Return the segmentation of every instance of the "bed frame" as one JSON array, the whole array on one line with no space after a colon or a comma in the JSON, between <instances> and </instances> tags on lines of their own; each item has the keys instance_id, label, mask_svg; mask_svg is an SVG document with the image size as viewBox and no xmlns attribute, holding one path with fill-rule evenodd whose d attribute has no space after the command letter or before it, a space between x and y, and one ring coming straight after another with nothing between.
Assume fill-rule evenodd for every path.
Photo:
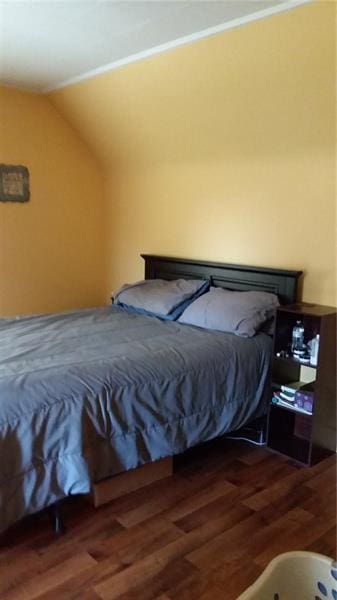
<instances>
[{"instance_id":1,"label":"bed frame","mask_svg":"<svg viewBox=\"0 0 337 600\"><path fill-rule=\"evenodd\" d=\"M291 303L296 300L297 286L301 271L295 271L228 264L213 262L153 255L141 254L145 262L145 279L164 279L169 280L181 278L188 279L202 279L209 280L212 286L241 291L254 290L271 292L277 294L282 304ZM158 479L168 476L172 471L172 457L162 461L158 461L112 477L93 485L92 498L94 506L99 506L122 494L142 487ZM261 419L238 433L244 436L251 441L260 442L264 440L265 423Z\"/></svg>"},{"instance_id":2,"label":"bed frame","mask_svg":"<svg viewBox=\"0 0 337 600\"><path fill-rule=\"evenodd\" d=\"M292 303L296 301L298 280L302 272L298 271L230 264L154 255L142 254L145 264L145 279L164 279L169 280L181 278L188 279L204 279L209 280L212 286L239 291L246 291L250 290L265 291L277 294L282 304ZM92 504L97 507L108 502L117 497L145 486L155 481L171 475L173 471L173 464L172 457L166 458L108 478L93 484L90 496ZM54 533L62 533L64 529L60 507L61 502L51 506ZM256 428L250 428L249 435L259 438L262 434L262 430L259 424Z\"/></svg>"},{"instance_id":3,"label":"bed frame","mask_svg":"<svg viewBox=\"0 0 337 600\"><path fill-rule=\"evenodd\" d=\"M289 304L296 301L298 281L303 271L288 270L232 264L162 256L146 254L142 254L145 264L145 279L155 279L159 278L168 280L180 278L189 279L209 279L212 286L225 288L230 290L243 291L253 290L270 292L278 295L281 304Z\"/></svg>"}]
</instances>

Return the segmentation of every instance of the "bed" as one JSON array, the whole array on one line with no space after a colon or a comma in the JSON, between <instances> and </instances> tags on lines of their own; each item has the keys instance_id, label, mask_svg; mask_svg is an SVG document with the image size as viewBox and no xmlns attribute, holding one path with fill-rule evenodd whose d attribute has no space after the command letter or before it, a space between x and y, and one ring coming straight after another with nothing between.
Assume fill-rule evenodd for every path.
<instances>
[{"instance_id":1,"label":"bed","mask_svg":"<svg viewBox=\"0 0 337 600\"><path fill-rule=\"evenodd\" d=\"M116 306L54 314L0 320L0 532L26 515L39 511L70 495L89 493L94 483L117 474L182 452L192 446L240 428L265 412L268 389L267 383L272 341L269 335L261 333L249 339L133 313ZM262 290L276 293L282 303L294 301L300 272L143 255L145 262L145 279L209 279L213 286L233 290Z\"/></svg>"}]
</instances>

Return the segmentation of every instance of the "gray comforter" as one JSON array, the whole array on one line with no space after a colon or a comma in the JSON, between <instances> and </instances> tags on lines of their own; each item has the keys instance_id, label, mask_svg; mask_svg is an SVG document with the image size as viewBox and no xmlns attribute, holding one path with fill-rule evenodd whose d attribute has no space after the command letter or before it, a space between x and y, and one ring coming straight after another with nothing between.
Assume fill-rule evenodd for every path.
<instances>
[{"instance_id":1,"label":"gray comforter","mask_svg":"<svg viewBox=\"0 0 337 600\"><path fill-rule=\"evenodd\" d=\"M264 393L272 343L267 335L261 334L249 339L128 313L117 306L51 315L0 320L0 531L24 515L37 511L67 495L89 492L91 482L150 461L181 452L188 447L238 428L265 410Z\"/></svg>"}]
</instances>

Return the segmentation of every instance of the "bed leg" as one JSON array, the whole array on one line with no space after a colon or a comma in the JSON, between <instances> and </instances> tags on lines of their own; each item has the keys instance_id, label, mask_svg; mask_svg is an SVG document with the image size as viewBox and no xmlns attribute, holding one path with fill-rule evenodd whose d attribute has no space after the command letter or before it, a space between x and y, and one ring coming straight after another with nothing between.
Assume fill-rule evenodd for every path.
<instances>
[{"instance_id":1,"label":"bed leg","mask_svg":"<svg viewBox=\"0 0 337 600\"><path fill-rule=\"evenodd\" d=\"M55 535L61 535L65 533L66 529L63 521L62 514L61 505L61 501L58 501L50 507L50 513L52 525L52 528Z\"/></svg>"}]
</instances>

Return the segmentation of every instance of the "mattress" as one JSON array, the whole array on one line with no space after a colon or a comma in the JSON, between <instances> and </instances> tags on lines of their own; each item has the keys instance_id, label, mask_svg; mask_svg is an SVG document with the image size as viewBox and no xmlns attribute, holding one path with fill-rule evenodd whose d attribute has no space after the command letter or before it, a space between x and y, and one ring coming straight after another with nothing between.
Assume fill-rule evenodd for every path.
<instances>
[{"instance_id":1,"label":"mattress","mask_svg":"<svg viewBox=\"0 0 337 600\"><path fill-rule=\"evenodd\" d=\"M161 458L182 452L187 448L238 428L253 418L264 414L266 407L266 387L271 351L271 339L262 333L250 339L129 313L123 308L111 307L75 311L58 314L0 320L0 531L25 515L35 512L68 495L88 493L92 482Z\"/></svg>"}]
</instances>

